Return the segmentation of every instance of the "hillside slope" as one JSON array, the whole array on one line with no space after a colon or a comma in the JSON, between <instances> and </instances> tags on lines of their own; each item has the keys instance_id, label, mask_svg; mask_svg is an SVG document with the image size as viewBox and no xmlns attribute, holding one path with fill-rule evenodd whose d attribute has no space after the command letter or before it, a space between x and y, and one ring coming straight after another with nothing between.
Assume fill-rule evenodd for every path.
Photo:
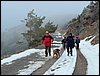
<instances>
[{"instance_id":1,"label":"hillside slope","mask_svg":"<svg viewBox=\"0 0 100 76\"><path fill-rule=\"evenodd\" d=\"M92 2L92 0L89 5L85 8L84 8L83 12L79 15L78 16L78 17L71 20L67 25L62 28L66 28L61 32L66 32L66 34L67 36L69 32L71 32L75 35L79 35L81 39L85 39L83 38L87 37L91 35L96 36L92 41L92 42L90 43L95 44L99 43L99 1Z\"/></svg>"},{"instance_id":2,"label":"hillside slope","mask_svg":"<svg viewBox=\"0 0 100 76\"><path fill-rule=\"evenodd\" d=\"M9 54L11 54L15 53L15 52L23 49L24 51L26 49L28 45L27 42L21 33L27 30L28 29L24 26L26 25L20 25L16 26L7 30L6 32L1 32L1 56ZM18 43L17 45L18 41L23 41L23 43L19 45Z\"/></svg>"}]
</instances>

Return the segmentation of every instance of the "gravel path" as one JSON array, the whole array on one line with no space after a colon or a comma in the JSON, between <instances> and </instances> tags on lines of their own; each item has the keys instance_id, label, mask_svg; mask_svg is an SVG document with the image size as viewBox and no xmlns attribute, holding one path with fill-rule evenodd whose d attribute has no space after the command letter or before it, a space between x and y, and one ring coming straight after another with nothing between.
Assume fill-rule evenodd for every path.
<instances>
[{"instance_id":1,"label":"gravel path","mask_svg":"<svg viewBox=\"0 0 100 76\"><path fill-rule=\"evenodd\" d=\"M74 72L73 71L73 75L86 75L87 66L87 62L85 58L80 51L81 50L77 50L77 60Z\"/></svg>"}]
</instances>

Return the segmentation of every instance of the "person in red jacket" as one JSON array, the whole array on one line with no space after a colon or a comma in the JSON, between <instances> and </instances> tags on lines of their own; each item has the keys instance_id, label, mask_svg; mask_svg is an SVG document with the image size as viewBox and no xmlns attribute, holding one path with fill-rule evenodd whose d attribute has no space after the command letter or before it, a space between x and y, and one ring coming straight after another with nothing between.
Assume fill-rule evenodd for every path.
<instances>
[{"instance_id":1,"label":"person in red jacket","mask_svg":"<svg viewBox=\"0 0 100 76\"><path fill-rule=\"evenodd\" d=\"M45 57L49 56L48 55L48 52L50 57L51 55L51 43L53 42L53 38L49 33L47 30L46 33L42 38L41 42L45 45Z\"/></svg>"}]
</instances>

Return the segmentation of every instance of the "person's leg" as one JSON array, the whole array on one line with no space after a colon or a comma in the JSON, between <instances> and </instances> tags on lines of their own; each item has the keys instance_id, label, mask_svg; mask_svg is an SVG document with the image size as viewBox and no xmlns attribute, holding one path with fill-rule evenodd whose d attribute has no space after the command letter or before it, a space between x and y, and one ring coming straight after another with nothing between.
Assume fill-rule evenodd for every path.
<instances>
[{"instance_id":1,"label":"person's leg","mask_svg":"<svg viewBox=\"0 0 100 76\"><path fill-rule=\"evenodd\" d=\"M63 46L63 50L64 48L64 43L62 44Z\"/></svg>"},{"instance_id":2,"label":"person's leg","mask_svg":"<svg viewBox=\"0 0 100 76\"><path fill-rule=\"evenodd\" d=\"M49 50L49 56L51 56L51 46L48 46Z\"/></svg>"},{"instance_id":3,"label":"person's leg","mask_svg":"<svg viewBox=\"0 0 100 76\"><path fill-rule=\"evenodd\" d=\"M45 57L49 56L48 55L48 51L47 53L48 47L49 46L45 46Z\"/></svg>"},{"instance_id":4,"label":"person's leg","mask_svg":"<svg viewBox=\"0 0 100 76\"><path fill-rule=\"evenodd\" d=\"M77 45L77 49L79 49L79 42Z\"/></svg>"},{"instance_id":5,"label":"person's leg","mask_svg":"<svg viewBox=\"0 0 100 76\"><path fill-rule=\"evenodd\" d=\"M76 49L78 49L78 43L75 44L77 45Z\"/></svg>"},{"instance_id":6,"label":"person's leg","mask_svg":"<svg viewBox=\"0 0 100 76\"><path fill-rule=\"evenodd\" d=\"M70 52L71 56L73 56L72 53L72 47L70 47Z\"/></svg>"},{"instance_id":7,"label":"person's leg","mask_svg":"<svg viewBox=\"0 0 100 76\"><path fill-rule=\"evenodd\" d=\"M64 44L64 51L66 47L65 44L64 42Z\"/></svg>"},{"instance_id":8,"label":"person's leg","mask_svg":"<svg viewBox=\"0 0 100 76\"><path fill-rule=\"evenodd\" d=\"M67 55L69 56L69 46L67 46L67 52L68 54Z\"/></svg>"},{"instance_id":9,"label":"person's leg","mask_svg":"<svg viewBox=\"0 0 100 76\"><path fill-rule=\"evenodd\" d=\"M64 43L63 45L63 50L64 48Z\"/></svg>"}]
</instances>

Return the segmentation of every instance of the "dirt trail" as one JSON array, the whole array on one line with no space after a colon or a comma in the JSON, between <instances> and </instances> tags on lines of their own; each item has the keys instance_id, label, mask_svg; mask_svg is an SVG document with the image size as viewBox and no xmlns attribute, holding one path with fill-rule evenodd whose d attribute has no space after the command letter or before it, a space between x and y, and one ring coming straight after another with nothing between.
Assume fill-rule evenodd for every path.
<instances>
[{"instance_id":1,"label":"dirt trail","mask_svg":"<svg viewBox=\"0 0 100 76\"><path fill-rule=\"evenodd\" d=\"M13 64L9 65L2 65L1 70L1 75L16 75L19 69L24 69L25 67L23 66L30 64L27 62L32 61L37 61L37 59L41 59L39 60L43 59L46 60L40 56L36 53L34 54L32 54L26 57L20 58L22 59L15 60ZM77 59L77 60L76 64L75 69L72 75L86 75L87 66L87 62L85 58L81 53L80 50L77 50L77 56L78 54ZM57 59L52 58L50 59L47 61L46 61L44 65L31 73L31 75L42 75L55 63ZM62 54L64 50L62 48L60 54Z\"/></svg>"},{"instance_id":2,"label":"dirt trail","mask_svg":"<svg viewBox=\"0 0 100 76\"><path fill-rule=\"evenodd\" d=\"M76 64L75 69L72 75L86 75L87 66L87 62L85 58L80 51L81 50L77 50L77 60ZM32 73L31 75L42 75L55 63L56 59L51 58L53 59L48 60L43 66ZM61 52L62 55L63 51L63 49Z\"/></svg>"},{"instance_id":3,"label":"dirt trail","mask_svg":"<svg viewBox=\"0 0 100 76\"><path fill-rule=\"evenodd\" d=\"M54 64L57 59L55 58L56 59L52 58L47 61L46 62L42 67L34 71L31 75L42 75ZM64 50L62 48L60 53L62 56L62 54Z\"/></svg>"},{"instance_id":4,"label":"dirt trail","mask_svg":"<svg viewBox=\"0 0 100 76\"><path fill-rule=\"evenodd\" d=\"M82 54L78 48L77 53L77 60L76 64L75 69L72 75L86 75L87 66L87 62L85 58Z\"/></svg>"},{"instance_id":5,"label":"dirt trail","mask_svg":"<svg viewBox=\"0 0 100 76\"><path fill-rule=\"evenodd\" d=\"M24 69L28 67L23 67L29 64L29 61L34 61L34 62L38 60L36 59L40 60L38 59L42 60L40 59L45 60L44 58L39 55L37 54L39 53L34 53L25 57L23 57L19 59L13 61L12 64L7 65L3 64L1 68L1 75L17 75L17 73L20 69Z\"/></svg>"}]
</instances>

